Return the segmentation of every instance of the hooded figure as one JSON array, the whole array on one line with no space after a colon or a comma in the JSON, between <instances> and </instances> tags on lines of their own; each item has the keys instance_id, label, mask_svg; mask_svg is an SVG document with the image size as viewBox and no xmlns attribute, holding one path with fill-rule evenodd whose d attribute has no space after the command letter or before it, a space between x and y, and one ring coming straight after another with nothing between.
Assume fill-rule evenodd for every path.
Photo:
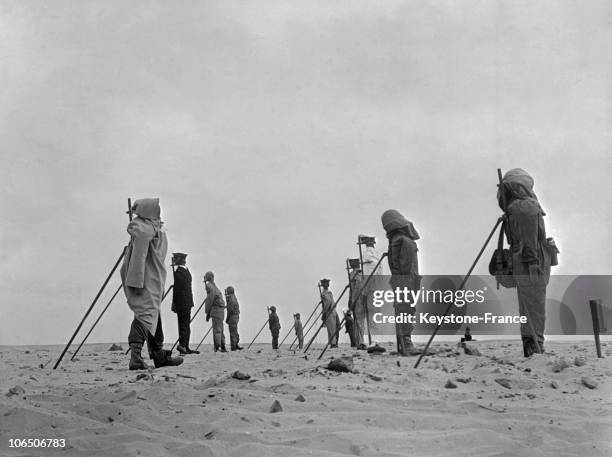
<instances>
[{"instance_id":1,"label":"hooded figure","mask_svg":"<svg viewBox=\"0 0 612 457\"><path fill-rule=\"evenodd\" d=\"M420 237L412 223L396 210L391 209L384 212L381 219L383 227L386 231L389 242L388 253L388 262L392 277L390 283L393 290L406 288L415 291L420 289L420 278L418 266L418 250L416 242ZM408 355L414 348L411 338L413 325L409 323L396 324L396 332L398 352L403 355ZM411 307L409 303L401 303L395 302L394 307L396 316L402 313L414 314L416 311L415 307Z\"/></svg>"},{"instance_id":2,"label":"hooded figure","mask_svg":"<svg viewBox=\"0 0 612 457\"><path fill-rule=\"evenodd\" d=\"M269 317L268 321L270 330L272 335L272 346L274 350L278 349L278 339L281 326L280 323L279 318L276 312L276 307L271 305L270 310Z\"/></svg>"},{"instance_id":3,"label":"hooded figure","mask_svg":"<svg viewBox=\"0 0 612 457\"><path fill-rule=\"evenodd\" d=\"M294 313L294 328L296 336L298 340L298 348L301 349L303 348L304 335L303 334L303 326L301 321L301 317L300 313L296 313L295 315Z\"/></svg>"},{"instance_id":4,"label":"hooded figure","mask_svg":"<svg viewBox=\"0 0 612 457\"><path fill-rule=\"evenodd\" d=\"M130 345L131 355L129 366L131 370L148 368L141 356L142 345L147 341L150 356L154 361L155 366L180 365L184 359L177 357L172 359L170 351L163 350L164 338L160 314L161 301L165 286L166 272L164 263L167 252L167 237L160 218L161 209L157 198L136 200L131 210L137 215L128 225L127 230L131 238L127 247L121 271L122 284L130 308L134 314L134 319L131 325L128 341Z\"/></svg>"},{"instance_id":5,"label":"hooded figure","mask_svg":"<svg viewBox=\"0 0 612 457\"><path fill-rule=\"evenodd\" d=\"M191 350L189 347L191 315L191 309L194 305L192 290L192 276L186 265L186 258L187 254L181 253L173 253L174 276L172 303L171 309L177 316L179 343L176 349L182 354L186 354L199 353L199 351Z\"/></svg>"},{"instance_id":6,"label":"hooded figure","mask_svg":"<svg viewBox=\"0 0 612 457\"><path fill-rule=\"evenodd\" d=\"M534 180L526 171L517 168L509 171L504 175L497 196L499 205L507 214L506 233L512 257L513 277L517 286L519 313L527 317L528 322L521 325L524 354L527 357L538 351L538 346L543 352L545 320L546 287L549 281L550 273L552 248L547 241L544 220L544 213L533 190ZM537 340L537 345L533 338L534 332ZM504 198L505 197L506 208L503 208Z\"/></svg>"},{"instance_id":7,"label":"hooded figure","mask_svg":"<svg viewBox=\"0 0 612 457\"><path fill-rule=\"evenodd\" d=\"M339 322L337 313L335 309L335 304L332 292L328 290L330 281L329 279L322 279L320 282L323 289L321 293L322 313L322 320L327 329L328 337L328 343L332 349L333 348L337 347L338 331Z\"/></svg>"},{"instance_id":8,"label":"hooded figure","mask_svg":"<svg viewBox=\"0 0 612 457\"><path fill-rule=\"evenodd\" d=\"M207 323L212 317L212 327L213 333L214 351L227 352L225 344L223 325L225 312L225 303L223 297L223 295L214 282L214 275L212 271L206 272L204 277L205 287L207 295L205 301L205 307L206 319Z\"/></svg>"},{"instance_id":9,"label":"hooded figure","mask_svg":"<svg viewBox=\"0 0 612 457\"><path fill-rule=\"evenodd\" d=\"M227 310L227 314L226 323L229 327L231 351L244 349L239 344L238 322L240 313L239 304L233 287L229 286L226 290Z\"/></svg>"}]
</instances>

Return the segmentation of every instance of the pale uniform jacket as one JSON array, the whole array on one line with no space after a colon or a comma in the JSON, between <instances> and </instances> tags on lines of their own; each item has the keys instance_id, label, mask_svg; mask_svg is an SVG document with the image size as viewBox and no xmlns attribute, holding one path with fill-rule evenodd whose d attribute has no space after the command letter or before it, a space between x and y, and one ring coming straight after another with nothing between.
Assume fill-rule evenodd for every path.
<instances>
[{"instance_id":1,"label":"pale uniform jacket","mask_svg":"<svg viewBox=\"0 0 612 457\"><path fill-rule=\"evenodd\" d=\"M363 253L363 282L374 270L374 274L362 292L362 295L367 295L373 291L379 289L383 289L387 288L387 281L383 277L386 273L384 266L384 261L379 264L375 272L374 269L380 259L380 255L376 251L375 247L369 247L368 245Z\"/></svg>"},{"instance_id":2,"label":"pale uniform jacket","mask_svg":"<svg viewBox=\"0 0 612 457\"><path fill-rule=\"evenodd\" d=\"M168 247L167 237L164 229L156 226L149 220L137 217L128 224L127 232L131 235L131 239L126 249L126 253L121 270L122 283L129 307L134 312L135 318L142 322L151 334L155 334L159 315L162 296L165 290L166 270L164 263ZM144 288L142 295L136 295L130 287L139 288Z\"/></svg>"}]
</instances>

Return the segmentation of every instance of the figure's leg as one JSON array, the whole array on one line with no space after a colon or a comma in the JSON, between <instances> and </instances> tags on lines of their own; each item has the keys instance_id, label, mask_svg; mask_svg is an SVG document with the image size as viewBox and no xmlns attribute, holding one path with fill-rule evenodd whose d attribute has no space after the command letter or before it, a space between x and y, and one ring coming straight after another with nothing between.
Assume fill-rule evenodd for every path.
<instances>
[{"instance_id":1,"label":"figure's leg","mask_svg":"<svg viewBox=\"0 0 612 457\"><path fill-rule=\"evenodd\" d=\"M147 336L148 331L142 323L135 318L134 318L131 324L128 337L128 341L130 348L130 353L129 370L137 370L149 368L142 358L142 348Z\"/></svg>"}]
</instances>

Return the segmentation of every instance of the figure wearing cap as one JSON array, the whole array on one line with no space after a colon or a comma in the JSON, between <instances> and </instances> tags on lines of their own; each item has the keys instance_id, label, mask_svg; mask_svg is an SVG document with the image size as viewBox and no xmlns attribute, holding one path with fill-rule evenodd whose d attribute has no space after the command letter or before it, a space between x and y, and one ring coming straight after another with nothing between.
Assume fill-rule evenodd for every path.
<instances>
[{"instance_id":1,"label":"figure wearing cap","mask_svg":"<svg viewBox=\"0 0 612 457\"><path fill-rule=\"evenodd\" d=\"M238 325L240 312L239 303L235 294L234 287L228 286L225 290L227 306L227 314L226 323L229 327L231 351L244 349L239 344L239 340Z\"/></svg>"},{"instance_id":2,"label":"figure wearing cap","mask_svg":"<svg viewBox=\"0 0 612 457\"><path fill-rule=\"evenodd\" d=\"M225 303L223 297L223 295L214 282L214 274L211 270L204 274L204 279L207 296L206 295L205 306L206 319L207 323L212 317L212 324L214 347L214 351L227 352L225 344L223 325L225 312Z\"/></svg>"},{"instance_id":3,"label":"figure wearing cap","mask_svg":"<svg viewBox=\"0 0 612 457\"><path fill-rule=\"evenodd\" d=\"M132 208L135 217L129 224L127 230L131 238L127 247L120 273L124 291L128 304L134 315L128 338L131 353L129 365L130 370L148 369L147 365L142 358L142 348L146 340L150 357L154 362L155 367L180 365L184 360L180 357L172 357L171 352L163 349L164 338L160 311L161 301L165 286L166 274L165 261L168 243L161 219L161 209L157 198L137 199Z\"/></svg>"},{"instance_id":4,"label":"figure wearing cap","mask_svg":"<svg viewBox=\"0 0 612 457\"><path fill-rule=\"evenodd\" d=\"M303 348L304 337L303 330L303 326L300 313L296 313L295 315L294 313L294 329L298 343L298 348L301 349Z\"/></svg>"},{"instance_id":5,"label":"figure wearing cap","mask_svg":"<svg viewBox=\"0 0 612 457\"><path fill-rule=\"evenodd\" d=\"M389 239L388 256L388 262L392 277L390 283L393 289L419 290L421 278L418 267L418 250L416 242L420 237L412 223L396 210L391 209L384 212L381 217L381 221ZM411 338L413 325L409 323L404 324L396 324L396 333L398 352L403 355L408 355L415 350ZM411 307L409 303L396 303L394 305L396 315L403 313L413 314L417 311L415 307Z\"/></svg>"},{"instance_id":6,"label":"figure wearing cap","mask_svg":"<svg viewBox=\"0 0 612 457\"><path fill-rule=\"evenodd\" d=\"M187 254L178 252L172 254L172 264L174 268L174 278L171 310L177 315L179 342L177 349L182 355L196 353L200 352L189 349L191 309L194 306L192 288L192 276L186 265L186 260Z\"/></svg>"},{"instance_id":7,"label":"figure wearing cap","mask_svg":"<svg viewBox=\"0 0 612 457\"><path fill-rule=\"evenodd\" d=\"M325 278L320 280L320 284L322 287L321 297L322 307L322 320L327 329L328 337L328 343L331 348L338 347L338 331L339 320L334 305L335 304L332 292L329 290L330 280Z\"/></svg>"},{"instance_id":8,"label":"figure wearing cap","mask_svg":"<svg viewBox=\"0 0 612 457\"><path fill-rule=\"evenodd\" d=\"M275 306L271 306L269 309L269 317L268 321L270 330L272 335L272 346L274 350L278 349L278 341L280 329L281 327L278 315L277 315Z\"/></svg>"}]
</instances>

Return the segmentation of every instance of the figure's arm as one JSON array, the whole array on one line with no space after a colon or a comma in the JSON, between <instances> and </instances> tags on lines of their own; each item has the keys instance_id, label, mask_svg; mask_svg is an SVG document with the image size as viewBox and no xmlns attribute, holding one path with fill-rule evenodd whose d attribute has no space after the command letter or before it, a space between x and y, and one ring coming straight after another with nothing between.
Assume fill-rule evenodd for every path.
<instances>
[{"instance_id":1,"label":"figure's arm","mask_svg":"<svg viewBox=\"0 0 612 457\"><path fill-rule=\"evenodd\" d=\"M153 237L148 231L142 229L135 220L128 225L128 231L132 236L131 245L132 243L132 249L127 272L125 281L125 285L137 289L144 289L145 265L150 242Z\"/></svg>"}]
</instances>

